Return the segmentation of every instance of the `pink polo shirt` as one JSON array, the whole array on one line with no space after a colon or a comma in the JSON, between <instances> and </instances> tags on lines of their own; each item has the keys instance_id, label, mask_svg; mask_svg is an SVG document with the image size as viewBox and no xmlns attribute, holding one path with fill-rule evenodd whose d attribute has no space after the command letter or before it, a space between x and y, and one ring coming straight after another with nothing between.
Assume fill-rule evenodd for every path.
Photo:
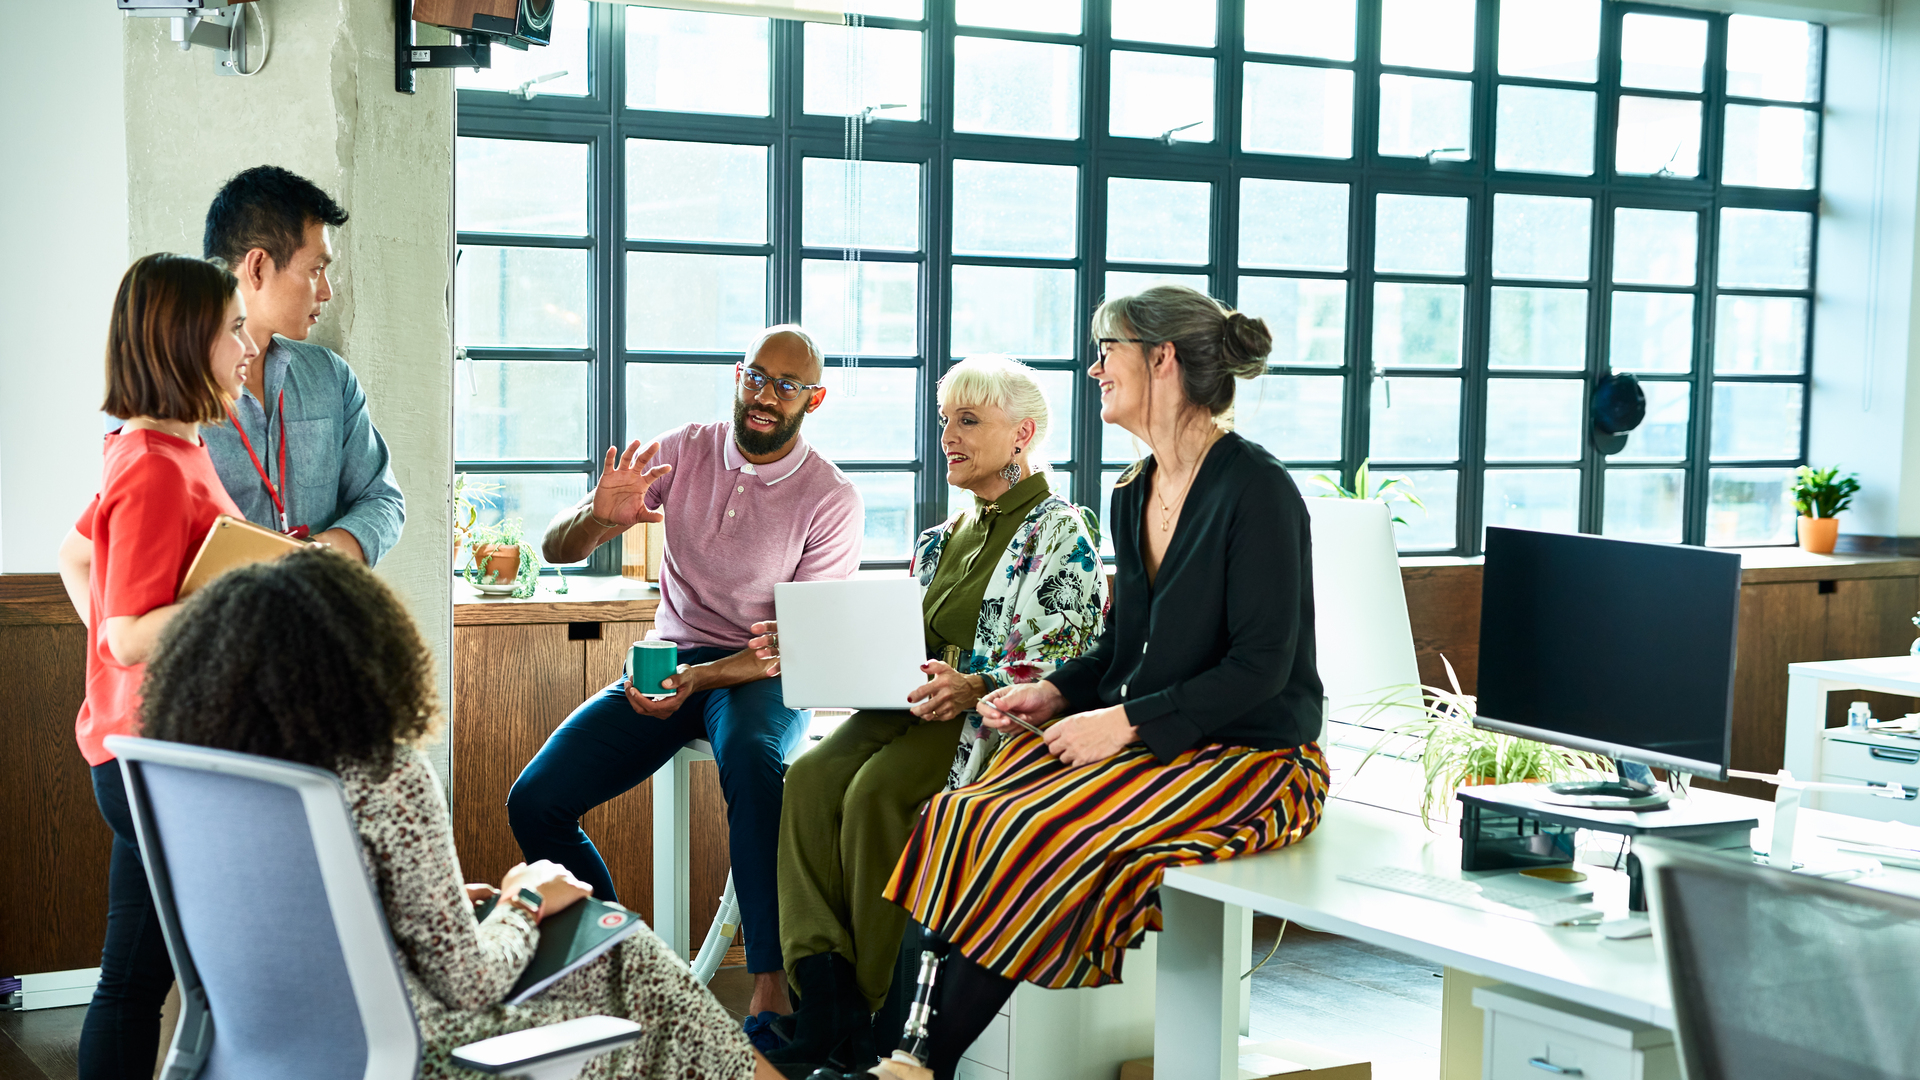
<instances>
[{"instance_id":1,"label":"pink polo shirt","mask_svg":"<svg viewBox=\"0 0 1920 1080\"><path fill-rule=\"evenodd\" d=\"M785 458L759 467L747 461L733 441L730 422L692 424L660 436L655 464L672 464L673 470L648 489L647 506L664 510L666 543L660 571L661 602L656 617L657 636L685 648L704 647L744 648L753 622L774 619L773 585L781 582L849 578L859 566L864 520L862 499L848 478L800 437Z\"/></svg>"}]
</instances>

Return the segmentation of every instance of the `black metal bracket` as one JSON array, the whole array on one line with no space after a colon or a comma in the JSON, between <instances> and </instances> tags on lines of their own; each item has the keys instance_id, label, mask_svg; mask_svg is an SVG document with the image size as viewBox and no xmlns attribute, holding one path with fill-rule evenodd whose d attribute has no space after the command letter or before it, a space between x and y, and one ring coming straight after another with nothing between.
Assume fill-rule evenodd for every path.
<instances>
[{"instance_id":1,"label":"black metal bracket","mask_svg":"<svg viewBox=\"0 0 1920 1080\"><path fill-rule=\"evenodd\" d=\"M455 44L426 46L415 44L411 0L393 0L395 27L395 90L400 93L413 94L416 90L415 71L419 69L472 68L490 68L491 43L487 38L455 34Z\"/></svg>"}]
</instances>

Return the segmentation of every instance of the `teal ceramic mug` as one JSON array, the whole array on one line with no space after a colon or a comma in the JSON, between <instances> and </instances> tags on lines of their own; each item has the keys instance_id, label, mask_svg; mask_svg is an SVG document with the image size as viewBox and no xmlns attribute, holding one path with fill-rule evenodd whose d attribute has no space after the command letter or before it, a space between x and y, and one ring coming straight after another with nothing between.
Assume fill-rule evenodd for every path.
<instances>
[{"instance_id":1,"label":"teal ceramic mug","mask_svg":"<svg viewBox=\"0 0 1920 1080\"><path fill-rule=\"evenodd\" d=\"M678 651L675 643L658 639L647 639L635 642L630 646L627 669L632 685L644 695L653 698L671 697L673 692L662 689L661 682L675 673L678 662Z\"/></svg>"}]
</instances>

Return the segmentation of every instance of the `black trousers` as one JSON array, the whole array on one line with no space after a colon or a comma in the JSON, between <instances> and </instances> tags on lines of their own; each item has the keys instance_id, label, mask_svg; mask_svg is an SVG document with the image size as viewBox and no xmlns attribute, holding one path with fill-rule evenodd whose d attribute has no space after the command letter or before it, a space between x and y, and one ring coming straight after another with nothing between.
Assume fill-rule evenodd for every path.
<instances>
[{"instance_id":1,"label":"black trousers","mask_svg":"<svg viewBox=\"0 0 1920 1080\"><path fill-rule=\"evenodd\" d=\"M108 923L102 954L100 980L86 1014L78 1049L79 1080L151 1080L158 1051L163 1003L175 979L142 861L118 761L109 761L91 768L96 804L114 834L110 865Z\"/></svg>"}]
</instances>

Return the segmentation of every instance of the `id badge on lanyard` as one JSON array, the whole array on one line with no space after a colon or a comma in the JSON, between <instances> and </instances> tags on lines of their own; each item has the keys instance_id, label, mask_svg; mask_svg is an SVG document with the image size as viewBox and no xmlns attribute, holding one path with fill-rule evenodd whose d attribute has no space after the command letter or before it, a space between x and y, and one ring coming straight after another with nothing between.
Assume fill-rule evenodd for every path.
<instances>
[{"instance_id":1,"label":"id badge on lanyard","mask_svg":"<svg viewBox=\"0 0 1920 1080\"><path fill-rule=\"evenodd\" d=\"M229 406L229 418L248 452L251 460L277 512L279 532L300 539L308 539L309 529L307 525L291 526L284 496L286 473L287 447L286 425L284 415L284 388L278 395L276 412L280 430L278 461L281 484L277 489L233 411Z\"/></svg>"}]
</instances>

